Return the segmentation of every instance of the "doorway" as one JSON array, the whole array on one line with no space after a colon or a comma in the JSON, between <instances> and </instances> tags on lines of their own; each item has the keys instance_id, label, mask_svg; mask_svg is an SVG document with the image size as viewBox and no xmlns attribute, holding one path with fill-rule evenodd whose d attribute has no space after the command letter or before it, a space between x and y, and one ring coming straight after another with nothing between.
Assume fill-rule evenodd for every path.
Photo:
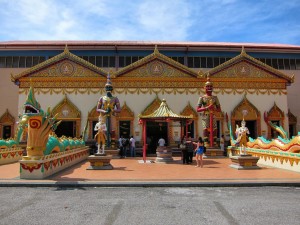
<instances>
[{"instance_id":1,"label":"doorway","mask_svg":"<svg viewBox=\"0 0 300 225\"><path fill-rule=\"evenodd\" d=\"M67 137L72 137L72 138L76 137L76 125L75 121L62 121L57 128L55 132L55 135L56 133L57 137L59 137L63 136L63 135Z\"/></svg>"},{"instance_id":2,"label":"doorway","mask_svg":"<svg viewBox=\"0 0 300 225\"><path fill-rule=\"evenodd\" d=\"M9 125L5 125L7 126L3 126L3 137L1 138L6 139L7 139L11 137L11 126Z\"/></svg>"},{"instance_id":3,"label":"doorway","mask_svg":"<svg viewBox=\"0 0 300 225\"><path fill-rule=\"evenodd\" d=\"M163 122L147 121L146 125L147 141L148 146L147 153L150 154L156 154L156 149L158 145L158 140L162 137L166 142L166 147L168 144L168 124L167 122Z\"/></svg>"}]
</instances>

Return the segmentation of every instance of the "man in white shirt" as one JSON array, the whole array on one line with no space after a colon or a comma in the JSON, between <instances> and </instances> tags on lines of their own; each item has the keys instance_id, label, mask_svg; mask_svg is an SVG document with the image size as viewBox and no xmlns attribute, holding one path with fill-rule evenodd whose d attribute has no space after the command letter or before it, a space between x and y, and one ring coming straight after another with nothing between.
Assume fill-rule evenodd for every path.
<instances>
[{"instance_id":1,"label":"man in white shirt","mask_svg":"<svg viewBox=\"0 0 300 225\"><path fill-rule=\"evenodd\" d=\"M131 157L135 157L135 140L132 135L129 141L130 141L130 153Z\"/></svg>"},{"instance_id":2,"label":"man in white shirt","mask_svg":"<svg viewBox=\"0 0 300 225\"><path fill-rule=\"evenodd\" d=\"M159 146L165 146L165 140L161 137L158 142Z\"/></svg>"}]
</instances>

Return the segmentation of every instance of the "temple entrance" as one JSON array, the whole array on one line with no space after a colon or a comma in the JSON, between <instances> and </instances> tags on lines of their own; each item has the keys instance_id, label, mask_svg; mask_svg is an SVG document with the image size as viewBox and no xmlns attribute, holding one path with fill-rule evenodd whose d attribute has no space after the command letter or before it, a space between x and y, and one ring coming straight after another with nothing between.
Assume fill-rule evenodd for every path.
<instances>
[{"instance_id":1,"label":"temple entrance","mask_svg":"<svg viewBox=\"0 0 300 225\"><path fill-rule=\"evenodd\" d=\"M158 145L158 141L161 137L165 139L166 143L167 146L168 144L168 123L166 122L159 122L147 121L146 126L147 139L148 148L147 153L150 154L156 154L156 149Z\"/></svg>"},{"instance_id":2,"label":"temple entrance","mask_svg":"<svg viewBox=\"0 0 300 225\"><path fill-rule=\"evenodd\" d=\"M58 126L55 132L58 138L59 137L60 137L64 135L64 136L69 137L74 137L72 138L76 137L76 122L74 121L62 121Z\"/></svg>"},{"instance_id":3,"label":"temple entrance","mask_svg":"<svg viewBox=\"0 0 300 225\"><path fill-rule=\"evenodd\" d=\"M120 130L119 136L125 138L129 139L130 137L130 121L119 121L119 132Z\"/></svg>"},{"instance_id":4,"label":"temple entrance","mask_svg":"<svg viewBox=\"0 0 300 225\"><path fill-rule=\"evenodd\" d=\"M3 126L3 134L2 132L3 136L2 138L4 139L7 139L11 137L11 126L9 125L5 125L7 126Z\"/></svg>"},{"instance_id":5,"label":"temple entrance","mask_svg":"<svg viewBox=\"0 0 300 225\"><path fill-rule=\"evenodd\" d=\"M246 122L246 126L248 129L250 133L249 136L250 137L254 139L258 138L257 137L257 133L256 120L247 120ZM238 123L239 128L241 125L241 121L236 121L236 126Z\"/></svg>"},{"instance_id":6,"label":"temple entrance","mask_svg":"<svg viewBox=\"0 0 300 225\"><path fill-rule=\"evenodd\" d=\"M188 136L192 137L191 138L198 138L196 137L195 137L194 132L194 121L192 121L192 122L188 124L187 129L188 127L188 133L187 131ZM184 136L186 133L186 126L184 126Z\"/></svg>"}]
</instances>

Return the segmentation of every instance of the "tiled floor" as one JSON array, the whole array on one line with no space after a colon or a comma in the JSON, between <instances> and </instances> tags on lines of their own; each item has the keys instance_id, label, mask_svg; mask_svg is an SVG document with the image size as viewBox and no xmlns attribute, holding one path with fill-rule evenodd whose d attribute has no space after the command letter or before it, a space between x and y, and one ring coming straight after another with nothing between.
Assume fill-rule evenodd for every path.
<instances>
[{"instance_id":1,"label":"tiled floor","mask_svg":"<svg viewBox=\"0 0 300 225\"><path fill-rule=\"evenodd\" d=\"M183 165L179 157L174 157L174 161L168 164L154 163L138 163L143 158L112 159L111 162L114 168L113 170L87 170L90 162L84 161L52 176L42 181L84 181L127 181L131 182L138 181L162 181L171 182L175 181L186 182L265 182L300 182L300 173L280 169L263 167L258 170L239 170L229 167L231 160L227 158L211 159L204 159L204 168L195 167L195 161L193 165ZM19 163L12 163L14 164L0 165L0 182L2 181L19 182ZM155 160L155 158L147 158L147 160Z\"/></svg>"}]
</instances>

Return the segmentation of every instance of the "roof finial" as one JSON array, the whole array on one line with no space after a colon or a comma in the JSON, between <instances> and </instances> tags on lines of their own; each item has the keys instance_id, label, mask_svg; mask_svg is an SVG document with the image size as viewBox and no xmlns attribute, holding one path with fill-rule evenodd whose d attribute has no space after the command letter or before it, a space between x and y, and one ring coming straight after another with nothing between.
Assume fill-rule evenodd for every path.
<instances>
[{"instance_id":1,"label":"roof finial","mask_svg":"<svg viewBox=\"0 0 300 225\"><path fill-rule=\"evenodd\" d=\"M244 46L242 46L241 54L243 55L247 54L246 53Z\"/></svg>"},{"instance_id":2,"label":"roof finial","mask_svg":"<svg viewBox=\"0 0 300 225\"><path fill-rule=\"evenodd\" d=\"M159 53L157 45L155 45L154 54L158 54Z\"/></svg>"},{"instance_id":3,"label":"roof finial","mask_svg":"<svg viewBox=\"0 0 300 225\"><path fill-rule=\"evenodd\" d=\"M69 52L67 44L65 46L64 52L67 53Z\"/></svg>"}]
</instances>

